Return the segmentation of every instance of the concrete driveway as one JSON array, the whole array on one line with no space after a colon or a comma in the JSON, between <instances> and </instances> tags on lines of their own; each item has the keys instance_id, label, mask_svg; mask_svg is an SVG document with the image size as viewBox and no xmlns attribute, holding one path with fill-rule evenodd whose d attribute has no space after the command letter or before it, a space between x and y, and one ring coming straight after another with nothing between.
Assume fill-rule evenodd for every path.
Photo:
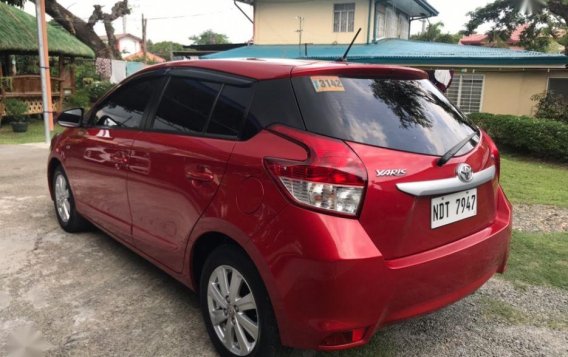
<instances>
[{"instance_id":1,"label":"concrete driveway","mask_svg":"<svg viewBox=\"0 0 568 357\"><path fill-rule=\"evenodd\" d=\"M192 292L146 261L104 234L97 231L74 235L66 233L59 228L48 192L45 173L47 146L38 145L0 146L0 356L6 356L9 351L9 343L19 345L34 343L32 332L41 332L44 345L39 347L54 356L215 356L202 322L197 300Z\"/></svg>"},{"instance_id":2,"label":"concrete driveway","mask_svg":"<svg viewBox=\"0 0 568 357\"><path fill-rule=\"evenodd\" d=\"M0 356L7 356L10 350L32 346L50 356L215 356L203 324L195 295L173 279L104 234L97 231L75 235L65 233L58 226L47 188L45 169L48 150L44 144L10 146L0 145ZM379 333L365 349L336 354L340 356L366 355L445 356L501 356L568 355L568 293L559 289L529 286L519 289L503 279L494 278L475 294L436 313L388 327ZM290 351L294 356L314 356L314 352Z\"/></svg>"}]
</instances>

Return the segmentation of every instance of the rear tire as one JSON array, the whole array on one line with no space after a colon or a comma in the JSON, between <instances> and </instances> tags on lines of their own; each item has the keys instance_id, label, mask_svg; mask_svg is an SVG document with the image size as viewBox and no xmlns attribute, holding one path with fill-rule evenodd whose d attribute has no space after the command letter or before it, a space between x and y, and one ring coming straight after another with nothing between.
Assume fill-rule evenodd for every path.
<instances>
[{"instance_id":1,"label":"rear tire","mask_svg":"<svg viewBox=\"0 0 568 357\"><path fill-rule=\"evenodd\" d=\"M54 171L53 177L51 182L54 200L53 200L56 213L57 219L61 228L67 232L72 233L81 232L87 230L90 226L89 222L78 213L76 209L74 198L67 176L61 166L58 166Z\"/></svg>"},{"instance_id":2,"label":"rear tire","mask_svg":"<svg viewBox=\"0 0 568 357\"><path fill-rule=\"evenodd\" d=\"M202 313L209 336L219 354L224 357L245 356L275 356L281 351L281 347L276 322L268 294L260 277L254 265L242 251L235 247L228 245L224 245L213 251L206 260L201 274L199 294Z\"/></svg>"}]
</instances>

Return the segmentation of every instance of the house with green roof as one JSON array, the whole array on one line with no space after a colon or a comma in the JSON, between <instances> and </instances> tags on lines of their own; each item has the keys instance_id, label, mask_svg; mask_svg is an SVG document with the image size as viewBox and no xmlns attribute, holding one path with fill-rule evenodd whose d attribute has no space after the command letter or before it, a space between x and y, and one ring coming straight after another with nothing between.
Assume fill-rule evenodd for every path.
<instances>
[{"instance_id":1,"label":"house with green roof","mask_svg":"<svg viewBox=\"0 0 568 357\"><path fill-rule=\"evenodd\" d=\"M39 63L36 19L22 10L0 2L0 117L3 112L1 102L6 98L19 98L28 104L28 114L42 113L41 88L41 82L39 74ZM56 26L48 24L47 31L51 68L53 101L55 110L61 109L64 96L72 94L75 89L75 80L73 62L76 57L94 58L94 53L90 48L68 32Z\"/></svg>"},{"instance_id":2,"label":"house with green roof","mask_svg":"<svg viewBox=\"0 0 568 357\"><path fill-rule=\"evenodd\" d=\"M438 11L425 0L236 0L254 7L254 44L206 56L205 58L301 58L324 60L334 60L340 58L353 38L358 28L362 30L348 56L348 61L366 63L406 65L430 71L441 70L451 70L455 78L445 94L465 112L486 112L504 114L533 115L535 104L530 97L549 90L568 95L568 57L563 55L485 47L410 41L410 25L414 21L438 15Z\"/></svg>"}]
</instances>

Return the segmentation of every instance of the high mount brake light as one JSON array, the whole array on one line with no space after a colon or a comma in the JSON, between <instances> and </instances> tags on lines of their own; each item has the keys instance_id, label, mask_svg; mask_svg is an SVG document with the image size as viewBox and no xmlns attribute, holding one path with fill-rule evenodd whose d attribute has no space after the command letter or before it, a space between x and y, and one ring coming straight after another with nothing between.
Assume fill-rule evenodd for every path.
<instances>
[{"instance_id":1,"label":"high mount brake light","mask_svg":"<svg viewBox=\"0 0 568 357\"><path fill-rule=\"evenodd\" d=\"M289 196L297 203L315 209L356 217L362 202L367 179L366 170L361 161L353 151L344 143L338 140L318 136L281 126L275 126L272 130L288 138L305 144L310 152L308 160L304 162L273 158L264 158L265 166Z\"/></svg>"}]
</instances>

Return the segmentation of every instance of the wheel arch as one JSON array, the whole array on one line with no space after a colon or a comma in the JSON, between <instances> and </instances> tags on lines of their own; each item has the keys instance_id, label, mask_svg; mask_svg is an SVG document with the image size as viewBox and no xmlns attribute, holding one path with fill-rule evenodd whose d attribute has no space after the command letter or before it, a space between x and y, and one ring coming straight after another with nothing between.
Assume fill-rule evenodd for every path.
<instances>
[{"instance_id":1,"label":"wheel arch","mask_svg":"<svg viewBox=\"0 0 568 357\"><path fill-rule=\"evenodd\" d=\"M231 245L241 250L248 256L247 252L233 239L226 234L214 231L201 234L195 241L191 248L189 264L190 264L189 269L191 283L195 291L198 291L200 282L201 274L204 264L210 254L219 247L225 245Z\"/></svg>"},{"instance_id":2,"label":"wheel arch","mask_svg":"<svg viewBox=\"0 0 568 357\"><path fill-rule=\"evenodd\" d=\"M281 311L282 299L279 293L276 282L271 275L268 263L252 241L246 234L235 226L225 221L217 219L206 218L201 221L194 230L187 248L186 259L185 277L191 288L199 294L199 285L200 275L205 261L210 253L218 247L224 244L229 244L234 246L241 250L254 266L259 275L270 300L279 330L281 327L282 319L285 319Z\"/></svg>"},{"instance_id":3,"label":"wheel arch","mask_svg":"<svg viewBox=\"0 0 568 357\"><path fill-rule=\"evenodd\" d=\"M48 185L50 196L52 200L54 199L54 195L52 182L54 173L56 168L61 166L62 168L62 164L61 162L58 158L52 157L54 158L51 158L48 164Z\"/></svg>"}]
</instances>

